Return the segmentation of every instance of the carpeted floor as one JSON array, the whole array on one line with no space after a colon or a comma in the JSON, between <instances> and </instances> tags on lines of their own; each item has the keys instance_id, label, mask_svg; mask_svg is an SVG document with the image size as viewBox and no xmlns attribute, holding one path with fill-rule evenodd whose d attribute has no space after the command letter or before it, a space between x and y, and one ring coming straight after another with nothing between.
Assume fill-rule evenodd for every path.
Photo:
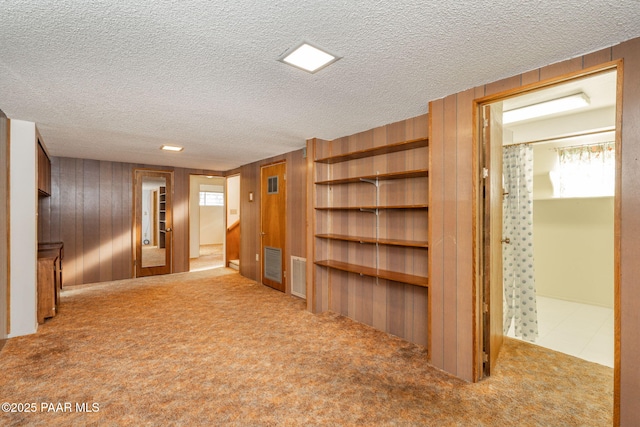
<instances>
[{"instance_id":1,"label":"carpeted floor","mask_svg":"<svg viewBox=\"0 0 640 427\"><path fill-rule=\"evenodd\" d=\"M199 271L208 269L217 268L224 266L224 246L221 244L214 244L210 245L200 245L199 257L190 259L190 271Z\"/></svg>"},{"instance_id":2,"label":"carpeted floor","mask_svg":"<svg viewBox=\"0 0 640 427\"><path fill-rule=\"evenodd\" d=\"M0 354L0 401L19 404L35 403L35 413L0 413L0 425L24 426L88 425L141 426L174 425L299 425L560 426L606 426L612 423L612 369L514 340L506 340L495 375L477 384L466 383L429 366L425 349L335 314L314 315L305 311L301 300L252 282L224 268L197 272L69 288L63 292L61 313L41 326L37 334L9 340ZM95 412L77 412L89 408Z\"/></svg>"}]
</instances>

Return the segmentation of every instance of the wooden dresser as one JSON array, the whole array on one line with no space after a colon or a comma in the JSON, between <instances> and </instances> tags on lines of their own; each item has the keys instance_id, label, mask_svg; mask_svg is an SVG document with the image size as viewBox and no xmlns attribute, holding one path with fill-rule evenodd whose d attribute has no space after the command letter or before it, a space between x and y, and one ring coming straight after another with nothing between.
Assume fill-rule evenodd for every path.
<instances>
[{"instance_id":1,"label":"wooden dresser","mask_svg":"<svg viewBox=\"0 0 640 427\"><path fill-rule=\"evenodd\" d=\"M37 302L37 319L39 324L44 323L45 319L55 316L58 312L60 299L60 291L62 287L62 262L64 254L63 242L46 242L38 244L37 288L38 295Z\"/></svg>"}]
</instances>

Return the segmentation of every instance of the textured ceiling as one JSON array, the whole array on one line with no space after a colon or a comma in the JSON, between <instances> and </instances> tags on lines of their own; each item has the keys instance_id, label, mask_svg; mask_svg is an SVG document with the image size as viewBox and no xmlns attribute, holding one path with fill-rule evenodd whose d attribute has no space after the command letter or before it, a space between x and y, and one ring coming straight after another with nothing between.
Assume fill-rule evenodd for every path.
<instances>
[{"instance_id":1,"label":"textured ceiling","mask_svg":"<svg viewBox=\"0 0 640 427\"><path fill-rule=\"evenodd\" d=\"M0 1L0 107L10 118L36 121L51 155L223 170L303 147L308 137L332 139L424 113L430 101L458 91L609 46L640 36L640 1L630 0L436 1L248 0L219 1L201 0L136 0L116 1L58 0ZM313 76L277 61L282 53L305 39L344 58ZM185 146L183 153L163 153L158 148L165 143Z\"/></svg>"}]
</instances>

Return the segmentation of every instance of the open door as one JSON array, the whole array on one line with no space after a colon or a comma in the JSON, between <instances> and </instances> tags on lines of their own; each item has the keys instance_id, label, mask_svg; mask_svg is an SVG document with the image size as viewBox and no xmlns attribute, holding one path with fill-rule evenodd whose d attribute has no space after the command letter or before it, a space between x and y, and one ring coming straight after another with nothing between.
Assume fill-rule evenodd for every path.
<instances>
[{"instance_id":1,"label":"open door","mask_svg":"<svg viewBox=\"0 0 640 427\"><path fill-rule=\"evenodd\" d=\"M261 204L262 270L262 283L275 289L285 292L285 244L286 232L285 228L286 220L286 187L285 183L286 169L286 163L283 162L266 166L261 169Z\"/></svg>"},{"instance_id":2,"label":"open door","mask_svg":"<svg viewBox=\"0 0 640 427\"><path fill-rule=\"evenodd\" d=\"M483 372L485 376L489 376L494 368L501 347L503 343L503 288L502 265L502 218L503 214L502 155L502 102L483 106L482 159L483 206L482 219L482 253L483 321L483 345L484 359Z\"/></svg>"},{"instance_id":3,"label":"open door","mask_svg":"<svg viewBox=\"0 0 640 427\"><path fill-rule=\"evenodd\" d=\"M135 198L136 244L136 259L135 263L136 277L166 274L172 273L172 191L173 173L163 171L135 170Z\"/></svg>"}]
</instances>

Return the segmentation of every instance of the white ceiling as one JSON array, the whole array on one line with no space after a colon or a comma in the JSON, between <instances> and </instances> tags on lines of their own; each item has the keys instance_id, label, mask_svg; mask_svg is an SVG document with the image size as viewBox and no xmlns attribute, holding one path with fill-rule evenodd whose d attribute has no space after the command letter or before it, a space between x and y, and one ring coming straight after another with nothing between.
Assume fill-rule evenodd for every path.
<instances>
[{"instance_id":1,"label":"white ceiling","mask_svg":"<svg viewBox=\"0 0 640 427\"><path fill-rule=\"evenodd\" d=\"M307 138L333 139L427 112L428 101L640 36L640 1L632 0L545 0L530 2L507 0L426 1L262 0L211 1L207 0L131 0L119 1L57 0L0 0L0 107L10 118L36 121L51 155L224 170L303 147ZM277 61L282 53L305 39L344 58L313 76ZM165 143L181 145L186 149L178 154L161 152L158 147Z\"/></svg>"}]
</instances>

